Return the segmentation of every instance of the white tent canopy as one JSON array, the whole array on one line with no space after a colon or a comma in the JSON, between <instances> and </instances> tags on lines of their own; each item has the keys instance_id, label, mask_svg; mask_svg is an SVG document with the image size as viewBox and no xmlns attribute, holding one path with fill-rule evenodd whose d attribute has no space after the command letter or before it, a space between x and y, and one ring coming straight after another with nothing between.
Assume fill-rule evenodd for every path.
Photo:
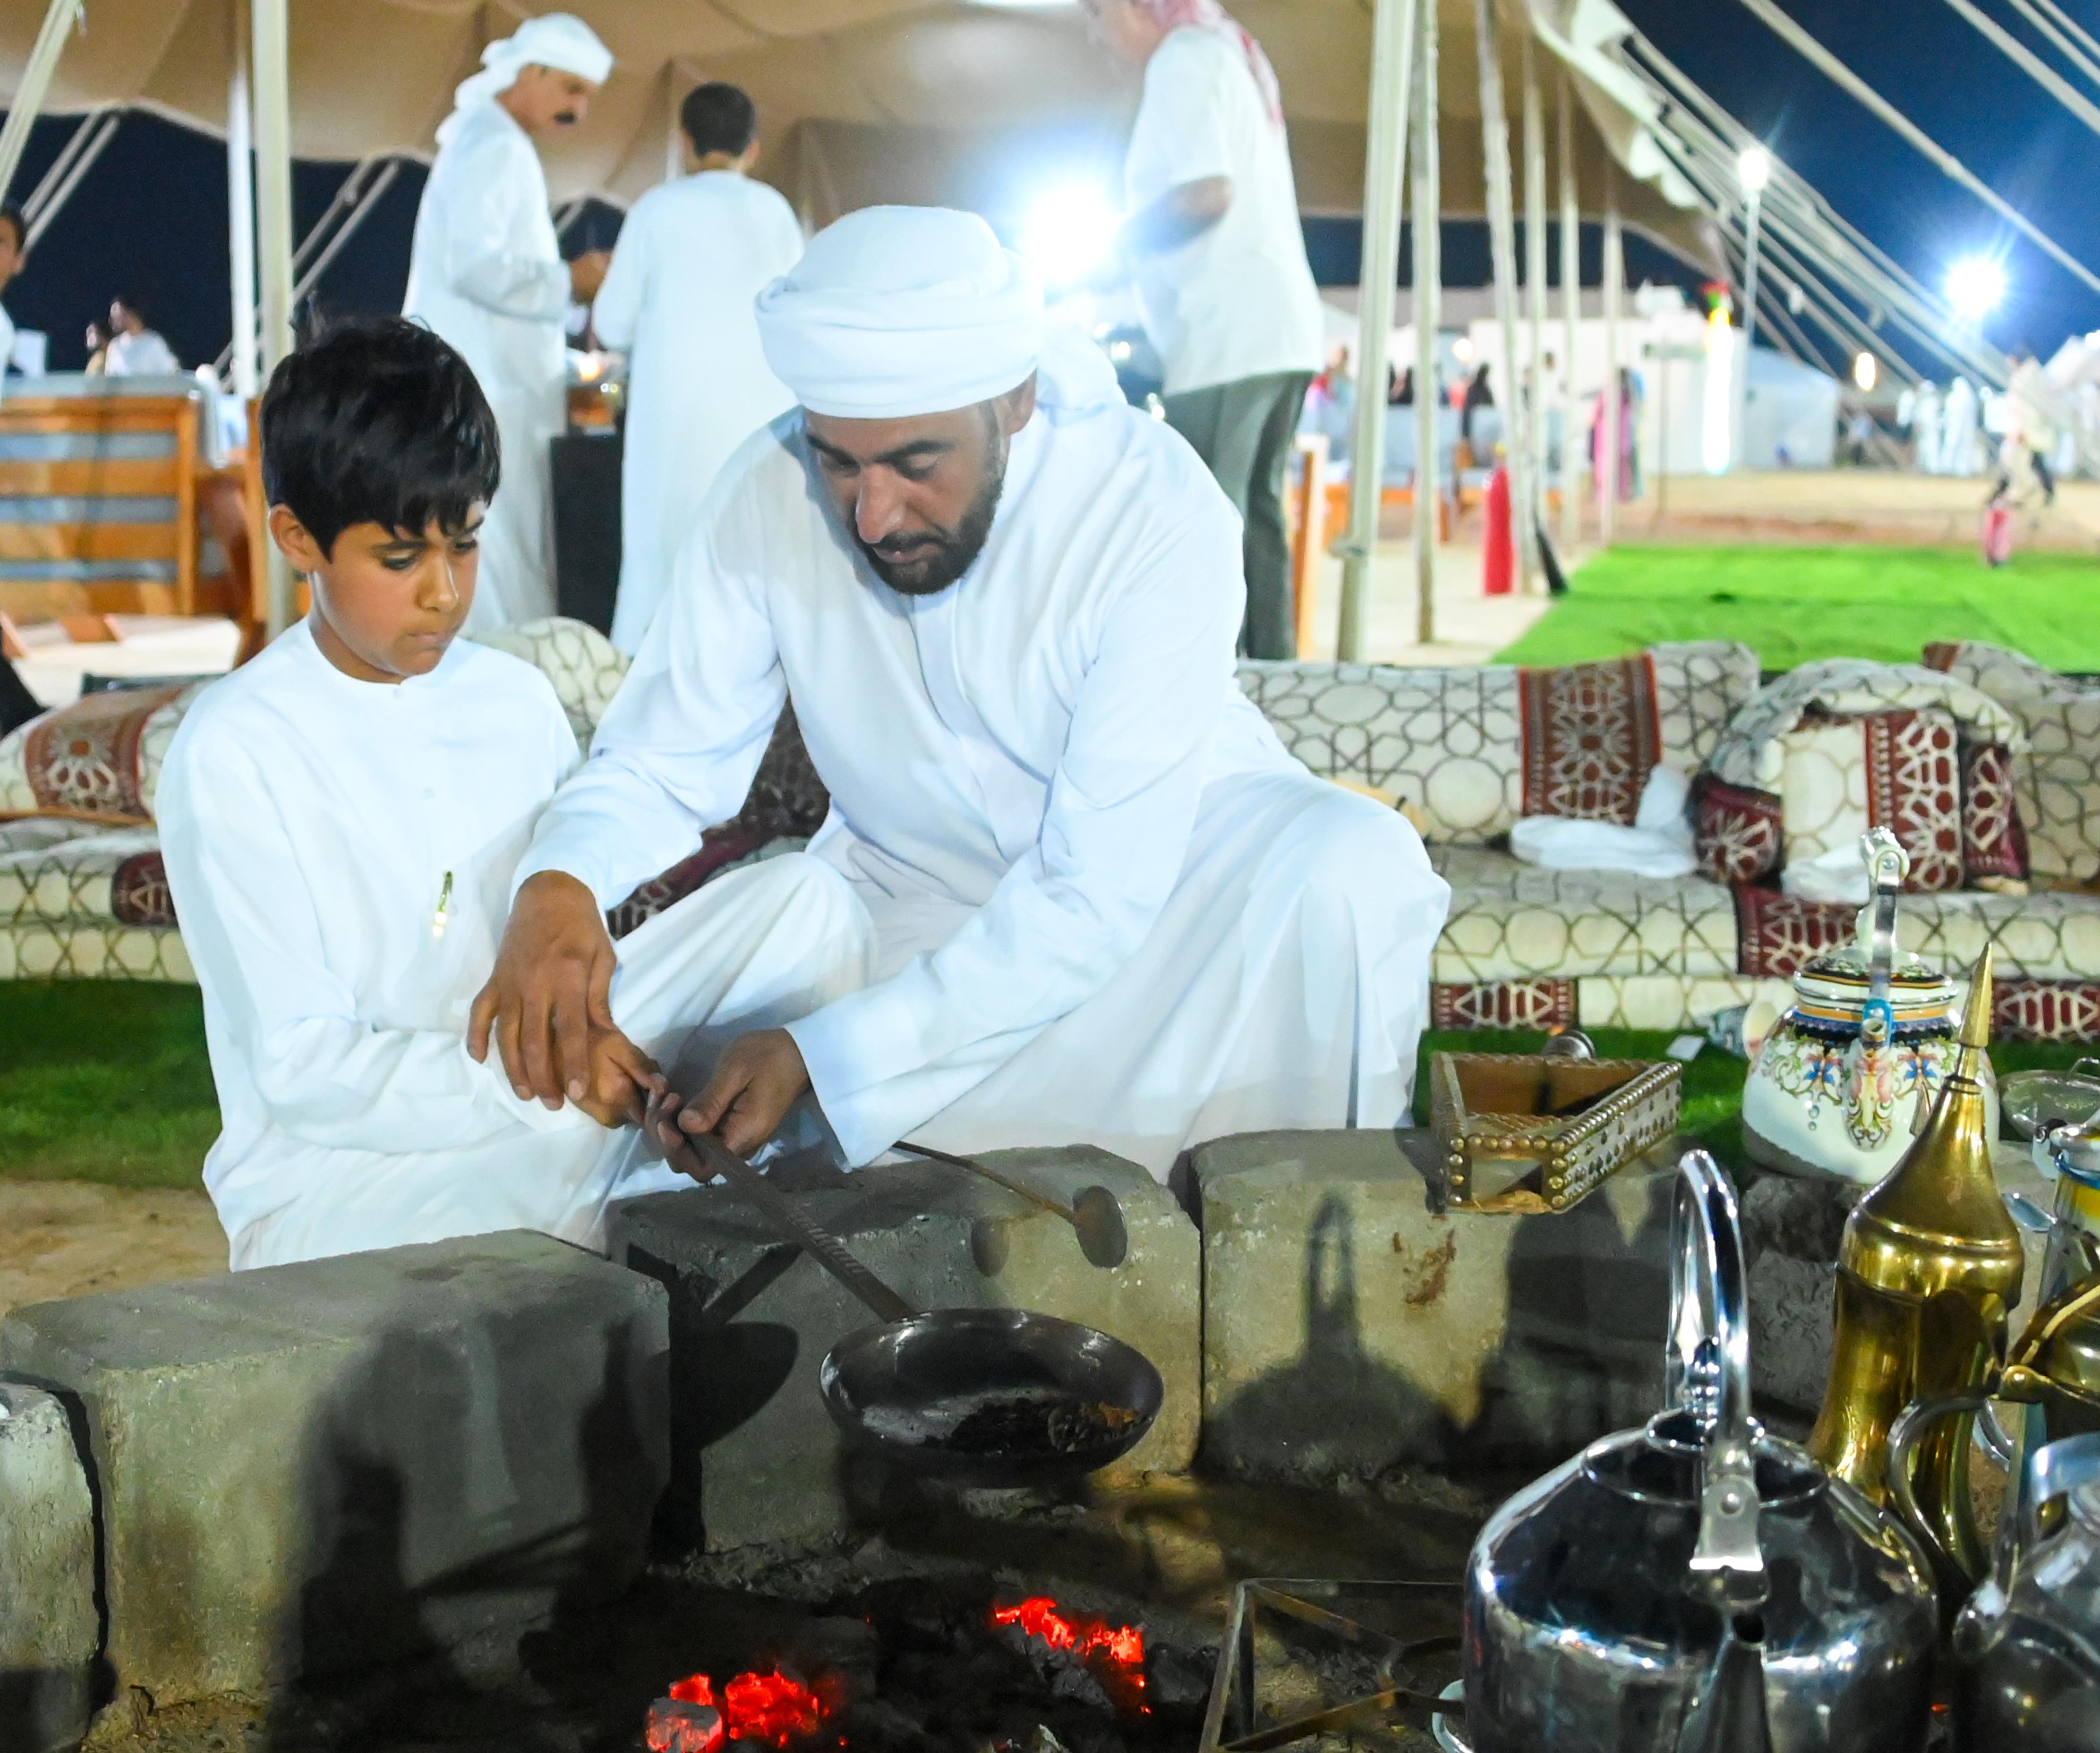
<instances>
[{"instance_id":1,"label":"white tent canopy","mask_svg":"<svg viewBox=\"0 0 2100 1753\"><path fill-rule=\"evenodd\" d=\"M1076 4L985 5L963 0L568 0L612 47L619 62L585 126L548 149L550 186L558 201L592 193L624 204L663 177L677 101L701 79L732 79L757 99L769 156L764 170L814 223L873 200L938 200L964 203L995 216L1052 176L1113 176L1137 95L1135 78L1088 40ZM390 153L427 156L456 84L475 68L483 44L508 33L528 8L466 0L313 0L289 7L292 151L302 158L360 159ZM86 31L68 42L45 107L52 112L137 104L215 131L224 130L235 24L232 0L88 0ZM1241 0L1233 11L1263 42L1277 67L1290 123L1303 207L1309 213L1353 214L1361 207L1371 17L1359 0ZM1621 165L1620 204L1627 222L1705 266L1720 263L1709 223L1648 135L1645 121L1594 47L1626 21L1602 0L1526 0L1542 42L1582 68L1576 153L1583 209L1602 211L1605 147ZM1447 45L1441 72L1443 211L1454 216L1485 211L1476 67L1465 0L1444 0ZM34 40L41 7L17 5L0 14L0 86L14 86ZM1508 13L1512 68L1525 5Z\"/></svg>"}]
</instances>

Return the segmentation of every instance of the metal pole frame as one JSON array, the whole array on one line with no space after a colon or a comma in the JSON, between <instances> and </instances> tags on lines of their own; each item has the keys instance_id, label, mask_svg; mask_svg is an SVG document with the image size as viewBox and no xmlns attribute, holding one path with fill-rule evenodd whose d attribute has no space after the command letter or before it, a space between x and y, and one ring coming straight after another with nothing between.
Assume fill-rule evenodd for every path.
<instances>
[{"instance_id":1,"label":"metal pole frame","mask_svg":"<svg viewBox=\"0 0 2100 1753\"><path fill-rule=\"evenodd\" d=\"M245 0L234 0L230 10L232 29L232 67L229 79L227 148L229 209L229 266L232 323L229 352L234 393L245 403L258 396L262 387L258 341L253 121L249 85L249 22Z\"/></svg>"},{"instance_id":2,"label":"metal pole frame","mask_svg":"<svg viewBox=\"0 0 2100 1753\"><path fill-rule=\"evenodd\" d=\"M1542 538L1547 522L1548 418L1542 360L1546 306L1546 263L1544 120L1534 42L1527 20L1521 60L1525 231L1525 312L1529 337L1529 394L1526 411L1533 529Z\"/></svg>"},{"instance_id":3,"label":"metal pole frame","mask_svg":"<svg viewBox=\"0 0 2100 1753\"><path fill-rule=\"evenodd\" d=\"M1573 94L1565 66L1560 72L1557 86L1560 267L1564 358L1561 381L1563 420L1561 479L1563 562L1565 566L1580 540L1587 469L1582 465L1585 435L1577 432L1580 400L1577 388L1577 354L1579 335L1581 278L1579 209L1575 172Z\"/></svg>"},{"instance_id":4,"label":"metal pole frame","mask_svg":"<svg viewBox=\"0 0 2100 1753\"><path fill-rule=\"evenodd\" d=\"M1745 233L1744 306L1740 362L1733 396L1731 472L1747 469L1747 407L1751 353L1754 341L1758 291L1759 236L1762 191L1745 189Z\"/></svg>"},{"instance_id":5,"label":"metal pole frame","mask_svg":"<svg viewBox=\"0 0 2100 1753\"><path fill-rule=\"evenodd\" d=\"M262 374L265 379L292 350L294 295L287 0L252 0L252 69L256 149L257 253ZM273 638L290 624L296 614L296 598L290 567L273 542L267 544L267 586L265 621L267 636Z\"/></svg>"},{"instance_id":6,"label":"metal pole frame","mask_svg":"<svg viewBox=\"0 0 2100 1753\"><path fill-rule=\"evenodd\" d=\"M95 119L101 126L71 161L62 180L46 196L40 206L32 214L25 209L29 230L24 241L24 253L28 253L61 214L71 197L121 127L124 112L106 110ZM44 192L45 185L40 185L39 193Z\"/></svg>"},{"instance_id":7,"label":"metal pole frame","mask_svg":"<svg viewBox=\"0 0 2100 1753\"><path fill-rule=\"evenodd\" d=\"M1503 336L1505 433L1512 509L1511 530L1520 588L1529 589L1537 567L1525 412L1516 377L1516 268L1510 148L1493 0L1473 0L1479 62L1482 134L1497 318Z\"/></svg>"},{"instance_id":8,"label":"metal pole frame","mask_svg":"<svg viewBox=\"0 0 2100 1753\"><path fill-rule=\"evenodd\" d=\"M1623 476L1623 404L1620 390L1619 328L1623 244L1615 166L1607 156L1604 168L1606 189L1603 262L1601 272L1605 344L1604 378L1599 429L1598 469L1600 546L1608 548L1614 540L1617 500Z\"/></svg>"},{"instance_id":9,"label":"metal pole frame","mask_svg":"<svg viewBox=\"0 0 2100 1753\"><path fill-rule=\"evenodd\" d=\"M1437 382L1437 358L1440 326L1440 156L1438 136L1439 24L1436 4L1419 8L1419 41L1414 107L1415 142L1413 299L1415 334L1414 395L1416 463L1413 494L1412 548L1417 601L1417 642L1426 646L1436 641L1436 557L1443 492L1438 444L1440 402Z\"/></svg>"},{"instance_id":10,"label":"metal pole frame","mask_svg":"<svg viewBox=\"0 0 2100 1753\"><path fill-rule=\"evenodd\" d=\"M84 0L51 0L10 102L5 123L0 126L0 199L4 199L37 120L64 46L67 34L82 15Z\"/></svg>"},{"instance_id":11,"label":"metal pole frame","mask_svg":"<svg viewBox=\"0 0 2100 1753\"><path fill-rule=\"evenodd\" d=\"M1337 654L1343 662L1363 661L1373 563L1378 536L1383 460L1384 381L1398 262L1406 146L1405 118L1420 0L1376 0L1364 205L1364 235L1360 276L1358 384L1351 454L1350 521L1343 554Z\"/></svg>"}]
</instances>

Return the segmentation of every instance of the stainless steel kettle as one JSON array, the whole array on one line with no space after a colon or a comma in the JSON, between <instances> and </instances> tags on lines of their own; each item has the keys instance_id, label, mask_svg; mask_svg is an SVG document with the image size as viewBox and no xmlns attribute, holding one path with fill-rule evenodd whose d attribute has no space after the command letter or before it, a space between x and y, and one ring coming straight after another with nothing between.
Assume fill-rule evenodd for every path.
<instances>
[{"instance_id":1,"label":"stainless steel kettle","mask_svg":"<svg viewBox=\"0 0 2100 1753\"><path fill-rule=\"evenodd\" d=\"M2100 1743L2100 1434L2089 1434L2048 1443L2027 1456L2017 1505L2005 1514L1994 1572L1965 1605L1953 1630L1957 1753L2087 1753ZM2061 1500L2066 1510L2057 1531L2045 1535L2045 1519Z\"/></svg>"},{"instance_id":2,"label":"stainless steel kettle","mask_svg":"<svg viewBox=\"0 0 2100 1753\"><path fill-rule=\"evenodd\" d=\"M1466 1568L1464 1610L1464 1740L1475 1753L1912 1753L1925 1743L1938 1619L1926 1557L1905 1530L1793 1445L1768 1437L1751 1417L1745 1268L1734 1190L1706 1152L1683 1157L1674 1227L1672 1319L1665 1354L1668 1406L1643 1429L1604 1438L1504 1504L1482 1529Z\"/></svg>"}]
</instances>

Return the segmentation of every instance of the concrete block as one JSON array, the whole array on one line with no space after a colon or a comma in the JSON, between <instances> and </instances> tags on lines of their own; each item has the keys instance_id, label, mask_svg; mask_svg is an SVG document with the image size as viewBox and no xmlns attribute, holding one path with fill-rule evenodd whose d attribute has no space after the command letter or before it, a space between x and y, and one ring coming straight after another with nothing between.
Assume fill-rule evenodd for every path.
<instances>
[{"instance_id":1,"label":"concrete block","mask_svg":"<svg viewBox=\"0 0 2100 1753\"><path fill-rule=\"evenodd\" d=\"M1667 1240L1675 1156L1665 1151L1627 1168L1572 1212L1551 1216L1502 1216L1436 1209L1436 1153L1427 1132L1277 1131L1224 1138L1193 1155L1205 1254L1204 1462L1250 1476L1318 1478L1376 1472L1403 1463L1448 1468L1471 1461L1551 1462L1604 1433L1642 1422L1660 1405L1669 1282Z\"/></svg>"},{"instance_id":2,"label":"concrete block","mask_svg":"<svg viewBox=\"0 0 2100 1753\"><path fill-rule=\"evenodd\" d=\"M1845 1220L1867 1189L1831 1181L1761 1173L1746 1179L1741 1200L1749 1271L1753 1386L1757 1398L1811 1418L1821 1406L1833 1343L1836 1266ZM2001 1192L2021 1194L2045 1213L2053 1209L2054 1188L2033 1165L2025 1143L2001 1140L1992 1147L1992 1167ZM2022 1229L2026 1258L2021 1303L2011 1321L2015 1335L2038 1303L2047 1236Z\"/></svg>"},{"instance_id":3,"label":"concrete block","mask_svg":"<svg viewBox=\"0 0 2100 1753\"><path fill-rule=\"evenodd\" d=\"M294 1679L424 1655L622 1590L639 1567L667 1465L667 1310L660 1287L593 1255L535 1233L513 1231L19 1308L0 1327L0 1367L75 1395L86 1411L102 1523L108 1654L119 1685L141 1688L161 1704L227 1692L263 1695Z\"/></svg>"},{"instance_id":4,"label":"concrete block","mask_svg":"<svg viewBox=\"0 0 2100 1753\"><path fill-rule=\"evenodd\" d=\"M95 1527L87 1476L65 1407L53 1395L24 1385L0 1381L0 1746L23 1753L50 1753L77 1742L88 1728L93 1665L100 1641L95 1595Z\"/></svg>"},{"instance_id":5,"label":"concrete block","mask_svg":"<svg viewBox=\"0 0 2100 1753\"><path fill-rule=\"evenodd\" d=\"M873 1319L863 1306L725 1185L632 1200L613 1216L612 1257L660 1278L673 1293L673 1481L666 1506L676 1538L709 1550L830 1536L853 1526L858 1490L852 1464L818 1397L818 1368L830 1345ZM901 1295L920 1306L1019 1306L1081 1322L1136 1346L1162 1372L1167 1399L1155 1427L1118 1472L1184 1471L1193 1459L1200 1427L1199 1248L1195 1229L1168 1193L1138 1166L1090 1146L994 1152L984 1159L1065 1200L1090 1183L1108 1186L1123 1203L1131 1245L1123 1265L1107 1271L1088 1264L1069 1224L968 1171L926 1162L879 1165L854 1174L778 1172L808 1211Z\"/></svg>"}]
</instances>

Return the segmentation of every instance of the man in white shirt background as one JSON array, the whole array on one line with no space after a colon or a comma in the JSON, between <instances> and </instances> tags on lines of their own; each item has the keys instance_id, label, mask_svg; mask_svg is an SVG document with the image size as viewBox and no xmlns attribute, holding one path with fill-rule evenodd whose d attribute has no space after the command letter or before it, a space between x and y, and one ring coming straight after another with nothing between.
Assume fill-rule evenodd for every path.
<instances>
[{"instance_id":1,"label":"man in white shirt background","mask_svg":"<svg viewBox=\"0 0 2100 1753\"><path fill-rule=\"evenodd\" d=\"M1236 685L1232 647L1242 617L1239 527L1224 496L1184 441L1125 403L1101 350L1045 320L1041 284L979 218L938 209L867 208L835 222L758 303L765 356L801 407L750 437L724 471L681 551L669 591L581 769L554 796L526 854L493 975L475 1002L470 1047L497 1044L519 1095L556 1101L588 1077L589 1028L614 1026L607 986L633 953L608 940L603 910L735 811L788 696L832 809L806 855L841 875L871 928L871 978L796 1021L740 1035L688 1095L687 1123L748 1154L810 1090L849 1164L867 1164L904 1137L957 1151L1057 1141L1098 1143L1165 1178L1183 1150L1213 1136L1277 1126L1395 1125L1407 1112L1433 947L1449 896L1404 817L1308 773Z\"/></svg>"},{"instance_id":2,"label":"man in white shirt background","mask_svg":"<svg viewBox=\"0 0 2100 1753\"><path fill-rule=\"evenodd\" d=\"M1268 60L1254 38L1211 0L1082 0L1095 31L1118 55L1145 68L1144 95L1126 156L1123 253L1131 261L1147 333L1163 358L1165 416L1201 455L1242 518L1247 608L1239 647L1249 657L1285 659L1296 655L1284 519L1284 473L1305 390L1321 364L1322 328L1317 291L1306 258L1278 89Z\"/></svg>"},{"instance_id":3,"label":"man in white shirt background","mask_svg":"<svg viewBox=\"0 0 2100 1753\"><path fill-rule=\"evenodd\" d=\"M683 101L679 117L693 172L648 191L628 214L592 313L599 341L629 354L629 401L624 448L621 573L611 632L612 643L630 654L638 648L666 588L680 544L721 465L746 437L793 406L794 397L767 367L759 341L752 302L765 287L793 266L805 241L792 207L777 192L750 178L759 154L756 108L736 86L715 81L698 86Z\"/></svg>"},{"instance_id":4,"label":"man in white shirt background","mask_svg":"<svg viewBox=\"0 0 2100 1753\"><path fill-rule=\"evenodd\" d=\"M127 295L113 299L110 307L111 337L106 350L104 371L110 376L156 376L179 374L183 369L162 335L152 329L137 298Z\"/></svg>"},{"instance_id":5,"label":"man in white shirt background","mask_svg":"<svg viewBox=\"0 0 2100 1753\"><path fill-rule=\"evenodd\" d=\"M423 321L465 357L494 411L503 443L503 481L482 529L482 582L473 606L470 630L512 624L554 611L549 444L563 426L567 361L564 324L571 298L588 305L597 293L610 257L590 251L565 264L560 256L543 169L533 142L580 124L612 64L612 55L580 19L554 13L526 20L514 33L483 51L483 69L457 88L454 110L436 133L439 148L417 212L404 315Z\"/></svg>"}]
</instances>

